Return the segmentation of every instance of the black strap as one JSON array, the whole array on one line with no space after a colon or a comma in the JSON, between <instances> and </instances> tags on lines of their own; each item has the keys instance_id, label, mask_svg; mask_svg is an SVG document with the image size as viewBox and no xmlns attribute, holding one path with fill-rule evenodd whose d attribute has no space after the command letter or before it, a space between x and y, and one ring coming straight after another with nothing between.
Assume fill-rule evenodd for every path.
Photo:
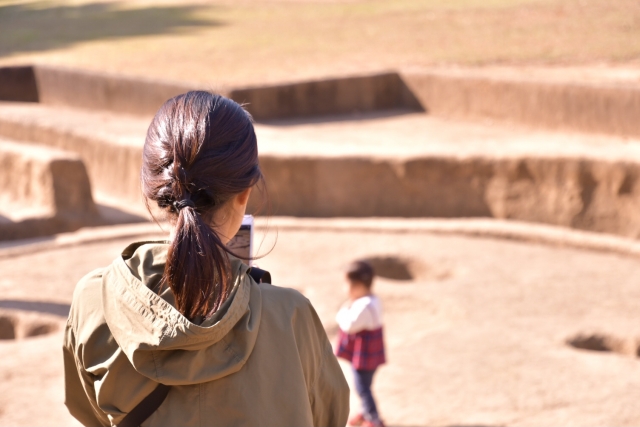
<instances>
[{"instance_id":1,"label":"black strap","mask_svg":"<svg viewBox=\"0 0 640 427\"><path fill-rule=\"evenodd\" d=\"M171 387L160 383L150 394L131 411L123 419L116 427L138 427L154 412L158 409L165 399Z\"/></svg>"},{"instance_id":2,"label":"black strap","mask_svg":"<svg viewBox=\"0 0 640 427\"><path fill-rule=\"evenodd\" d=\"M253 278L256 283L266 283L270 284L272 283L270 274L268 271L260 269L255 267L251 267L248 271L247 273Z\"/></svg>"},{"instance_id":3,"label":"black strap","mask_svg":"<svg viewBox=\"0 0 640 427\"><path fill-rule=\"evenodd\" d=\"M169 385L159 384L142 402L141 402L131 411L130 411L116 427L138 427L154 412L158 409L165 399L170 389ZM252 277L256 283L267 283L271 284L271 276L269 272L255 267L252 267L246 272Z\"/></svg>"}]
</instances>

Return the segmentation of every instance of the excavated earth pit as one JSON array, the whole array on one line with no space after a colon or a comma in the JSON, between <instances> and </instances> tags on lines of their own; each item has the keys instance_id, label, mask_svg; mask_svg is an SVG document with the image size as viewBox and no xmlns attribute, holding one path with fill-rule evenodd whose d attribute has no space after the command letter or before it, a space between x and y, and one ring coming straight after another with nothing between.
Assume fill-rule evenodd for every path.
<instances>
[{"instance_id":1,"label":"excavated earth pit","mask_svg":"<svg viewBox=\"0 0 640 427\"><path fill-rule=\"evenodd\" d=\"M491 76L471 70L451 72L433 70L420 73L386 73L229 90L226 95L246 104L256 119L262 166L273 198L274 214L304 217L493 217L544 223L637 238L640 234L640 220L636 214L640 208L640 123L637 119L640 91L633 83L531 81L506 74ZM146 216L140 196L139 175L142 143L152 114L166 98L193 88L178 84L38 66L0 68L0 136L18 144L27 142L61 150L84 163L95 201L121 211L120 222ZM14 238L35 229L30 225L10 224L18 232L0 231L0 238ZM91 196L85 194L86 210L93 211ZM67 225L67 231L90 223ZM49 229L66 229L53 222ZM11 186L0 183L3 192Z\"/></svg>"},{"instance_id":2,"label":"excavated earth pit","mask_svg":"<svg viewBox=\"0 0 640 427\"><path fill-rule=\"evenodd\" d=\"M452 268L447 265L438 265L430 264L413 257L394 255L373 255L362 258L371 264L377 277L403 282L419 280L433 280L437 281L444 280L452 276L453 272Z\"/></svg>"},{"instance_id":3,"label":"excavated earth pit","mask_svg":"<svg viewBox=\"0 0 640 427\"><path fill-rule=\"evenodd\" d=\"M232 90L227 95L250 104L256 118L261 160L276 214L298 217L379 217L414 218L500 218L564 226L561 236L570 228L614 234L633 239L640 237L640 133L638 87L513 81L465 75L386 73L381 75ZM379 275L374 288L385 308L385 333L389 362L377 375L375 389L388 425L637 425L640 413L636 397L640 382L640 362L630 357L602 357L602 351L637 355L636 341L599 334L575 335L575 331L614 330L626 337L637 336L638 257L573 248L502 240L480 235L443 235L402 227L337 230L292 219L293 226L279 230L277 246L259 265L271 272L276 284L296 288L311 300L328 332L337 330L333 315L343 302L344 265L353 259L370 258ZM1 160L24 168L2 176L1 194L29 202L32 189L11 182L39 160L47 184L40 204L50 210L52 221L67 220L67 226L36 233L42 235L85 226L108 211L124 222L144 217L139 185L141 147L151 115L162 101L191 87L49 68L27 67L29 96L15 95L15 85L0 87ZM11 304L0 303L0 425L74 425L63 405L63 374L60 351L65 313L78 279L96 267L108 265L137 233L107 236L115 228L99 232L103 239L43 245L15 242L25 250L0 252L0 294ZM8 211L0 214L14 235L0 228L0 241L37 229L30 220L12 222ZM63 159L78 170L73 181L55 178L54 159ZM27 143L46 148L27 151L13 148ZM84 209L91 221L72 215ZM61 190L61 184L73 184L74 191ZM568 240L584 243L584 233ZM27 153L23 163L12 160ZM55 196L80 195L67 200Z\"/></svg>"},{"instance_id":4,"label":"excavated earth pit","mask_svg":"<svg viewBox=\"0 0 640 427\"><path fill-rule=\"evenodd\" d=\"M592 334L578 334L566 340L568 345L577 349L600 352L609 352L616 353L627 356L640 357L640 339L629 337L625 338L603 333L596 333Z\"/></svg>"},{"instance_id":5,"label":"excavated earth pit","mask_svg":"<svg viewBox=\"0 0 640 427\"><path fill-rule=\"evenodd\" d=\"M37 313L32 313L15 310L0 310L0 340L21 340L55 333L60 329L65 319L58 318Z\"/></svg>"},{"instance_id":6,"label":"excavated earth pit","mask_svg":"<svg viewBox=\"0 0 640 427\"><path fill-rule=\"evenodd\" d=\"M369 262L375 271L376 276L399 281L410 281L414 279L416 275L415 268L415 261L407 258L403 258L396 256L369 256L364 259Z\"/></svg>"}]
</instances>

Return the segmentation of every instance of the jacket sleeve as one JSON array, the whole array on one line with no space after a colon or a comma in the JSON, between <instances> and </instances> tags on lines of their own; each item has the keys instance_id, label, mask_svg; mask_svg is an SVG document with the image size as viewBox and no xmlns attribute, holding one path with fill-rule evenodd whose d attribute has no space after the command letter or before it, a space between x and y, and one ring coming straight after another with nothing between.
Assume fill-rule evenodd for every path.
<instances>
[{"instance_id":1,"label":"jacket sleeve","mask_svg":"<svg viewBox=\"0 0 640 427\"><path fill-rule=\"evenodd\" d=\"M319 427L341 427L346 425L349 413L349 388L340 366L329 342L325 335L325 347L320 364L318 375L312 387L311 394L311 402L314 421L314 426ZM325 334L323 329L322 333Z\"/></svg>"},{"instance_id":2,"label":"jacket sleeve","mask_svg":"<svg viewBox=\"0 0 640 427\"><path fill-rule=\"evenodd\" d=\"M67 324L63 347L64 374L65 380L65 403L71 415L86 426L102 426L103 424L98 419L88 398L79 373L75 355L75 338L71 326Z\"/></svg>"}]
</instances>

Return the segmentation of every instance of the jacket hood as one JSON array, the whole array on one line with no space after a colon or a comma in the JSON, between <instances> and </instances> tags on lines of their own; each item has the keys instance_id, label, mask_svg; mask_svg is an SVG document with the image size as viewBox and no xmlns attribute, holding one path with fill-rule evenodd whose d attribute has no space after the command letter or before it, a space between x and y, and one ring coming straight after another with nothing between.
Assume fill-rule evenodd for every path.
<instances>
[{"instance_id":1,"label":"jacket hood","mask_svg":"<svg viewBox=\"0 0 640 427\"><path fill-rule=\"evenodd\" d=\"M221 308L211 317L198 324L191 322L176 309L172 291L167 288L160 292L160 283L169 246L168 242L139 242L129 246L104 272L102 280L102 299L105 320L113 337L137 372L155 381L169 385L185 385L211 381L234 373L240 370L250 356L256 341L260 324L262 303L260 291L247 274L249 267L234 257L230 257L233 289L230 296Z\"/></svg>"}]
</instances>

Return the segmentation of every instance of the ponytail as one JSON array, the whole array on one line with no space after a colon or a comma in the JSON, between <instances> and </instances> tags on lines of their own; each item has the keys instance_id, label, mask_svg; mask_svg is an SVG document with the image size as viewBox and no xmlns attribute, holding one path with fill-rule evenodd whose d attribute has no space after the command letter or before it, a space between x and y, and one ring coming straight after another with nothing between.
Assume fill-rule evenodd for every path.
<instances>
[{"instance_id":1,"label":"ponytail","mask_svg":"<svg viewBox=\"0 0 640 427\"><path fill-rule=\"evenodd\" d=\"M196 211L193 207L187 206L179 209L175 236L168 251L163 279L171 288L175 296L176 308L188 318L192 319L199 315L206 316L219 308L229 295L230 289L230 267L225 247L218 236Z\"/></svg>"},{"instance_id":2,"label":"ponytail","mask_svg":"<svg viewBox=\"0 0 640 427\"><path fill-rule=\"evenodd\" d=\"M174 292L177 309L189 319L209 315L218 310L230 294L232 274L228 257L229 251L212 227L214 214L232 198L263 179L258 163L257 142L251 118L243 108L232 100L203 91L193 91L171 99L162 106L149 127L143 152L142 185L146 201L153 200L166 212L175 225L175 236L169 247L162 281Z\"/></svg>"}]
</instances>

